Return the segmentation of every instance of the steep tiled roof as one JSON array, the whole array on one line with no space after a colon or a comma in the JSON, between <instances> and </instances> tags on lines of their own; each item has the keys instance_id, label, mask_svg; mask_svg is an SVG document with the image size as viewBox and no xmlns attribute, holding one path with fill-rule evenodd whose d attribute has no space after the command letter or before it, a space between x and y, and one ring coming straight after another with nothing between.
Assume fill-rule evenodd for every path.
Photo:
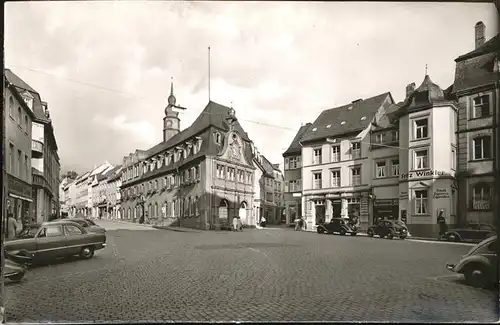
<instances>
[{"instance_id":1,"label":"steep tiled roof","mask_svg":"<svg viewBox=\"0 0 500 325\"><path fill-rule=\"evenodd\" d=\"M500 34L497 34L497 35L493 37L481 46L466 54L462 55L455 59L456 62L462 61L468 59L486 54L498 52L500 49Z\"/></svg>"},{"instance_id":2,"label":"steep tiled roof","mask_svg":"<svg viewBox=\"0 0 500 325\"><path fill-rule=\"evenodd\" d=\"M500 34L498 34L478 48L466 54L459 57L455 60L457 62L456 66L455 77L452 93L467 90L486 85L492 84L498 80L498 72L494 71L495 60L500 49Z\"/></svg>"},{"instance_id":3,"label":"steep tiled roof","mask_svg":"<svg viewBox=\"0 0 500 325\"><path fill-rule=\"evenodd\" d=\"M368 126L379 109L389 96L393 100L390 91L382 94L363 100L323 111L301 138L300 142L312 141L340 135L364 129Z\"/></svg>"},{"instance_id":4,"label":"steep tiled roof","mask_svg":"<svg viewBox=\"0 0 500 325\"><path fill-rule=\"evenodd\" d=\"M264 155L261 155L262 159L262 164L255 156L254 161L257 166L262 172L265 176L272 178L274 178L273 172L274 170L273 166L269 161Z\"/></svg>"},{"instance_id":5,"label":"steep tiled roof","mask_svg":"<svg viewBox=\"0 0 500 325\"><path fill-rule=\"evenodd\" d=\"M283 154L284 157L293 154L297 154L301 152L300 140L305 133L312 124L313 123L308 123L306 124L301 126L294 138L292 142L288 148Z\"/></svg>"},{"instance_id":6,"label":"steep tiled roof","mask_svg":"<svg viewBox=\"0 0 500 325\"><path fill-rule=\"evenodd\" d=\"M42 102L39 93L35 90L19 77L15 74L9 69L4 69L4 73L7 80L22 92L24 90L31 92L34 97L33 104L33 112L38 120L45 122L50 122L46 117L42 106Z\"/></svg>"},{"instance_id":7,"label":"steep tiled roof","mask_svg":"<svg viewBox=\"0 0 500 325\"><path fill-rule=\"evenodd\" d=\"M161 152L174 147L195 136L207 128L213 126L225 131L229 131L229 125L227 124L225 119L230 108L211 101L207 105L190 127L185 129L166 142L162 142L149 149L147 155L148 158L153 156ZM237 120L234 124L234 128L238 131L243 139L247 141L250 141L247 134Z\"/></svg>"},{"instance_id":8,"label":"steep tiled roof","mask_svg":"<svg viewBox=\"0 0 500 325\"><path fill-rule=\"evenodd\" d=\"M465 60L457 62L456 66L455 77L453 88L453 93L478 87L491 84L498 80L498 72L494 72L494 66L496 53L488 53Z\"/></svg>"}]
</instances>

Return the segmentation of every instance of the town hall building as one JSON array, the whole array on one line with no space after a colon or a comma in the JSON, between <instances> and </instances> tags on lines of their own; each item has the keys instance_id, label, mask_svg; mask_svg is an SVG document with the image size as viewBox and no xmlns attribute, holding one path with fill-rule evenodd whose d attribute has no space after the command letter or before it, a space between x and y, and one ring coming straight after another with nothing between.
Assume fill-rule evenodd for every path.
<instances>
[{"instance_id":1,"label":"town hall building","mask_svg":"<svg viewBox=\"0 0 500 325\"><path fill-rule=\"evenodd\" d=\"M163 120L163 141L146 151L138 150L134 153L124 157L121 192L121 215L124 220L203 229L219 229L229 226L233 217L239 216L244 224L254 226L256 222L252 213L254 192L253 186L255 168L252 161L253 143L240 125L233 109L210 101L190 127L180 131L179 112L173 109L178 108L171 84L171 91Z\"/></svg>"}]
</instances>

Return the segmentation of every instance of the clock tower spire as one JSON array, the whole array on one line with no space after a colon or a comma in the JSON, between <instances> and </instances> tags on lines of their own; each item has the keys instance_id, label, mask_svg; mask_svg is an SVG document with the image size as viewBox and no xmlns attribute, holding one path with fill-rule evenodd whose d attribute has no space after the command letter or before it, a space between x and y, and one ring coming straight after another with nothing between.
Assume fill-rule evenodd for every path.
<instances>
[{"instance_id":1,"label":"clock tower spire","mask_svg":"<svg viewBox=\"0 0 500 325\"><path fill-rule=\"evenodd\" d=\"M166 142L172 138L172 137L180 132L180 120L178 116L179 112L173 110L176 104L176 99L174 95L173 84L173 78L171 78L171 85L170 94L168 98L168 104L165 110L165 116L163 119L164 124L163 131L163 141Z\"/></svg>"}]
</instances>

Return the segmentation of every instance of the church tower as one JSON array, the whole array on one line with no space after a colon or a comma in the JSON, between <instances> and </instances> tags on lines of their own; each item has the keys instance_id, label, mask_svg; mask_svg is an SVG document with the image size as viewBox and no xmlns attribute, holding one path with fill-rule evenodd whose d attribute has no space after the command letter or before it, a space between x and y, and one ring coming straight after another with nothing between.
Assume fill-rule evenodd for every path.
<instances>
[{"instance_id":1,"label":"church tower","mask_svg":"<svg viewBox=\"0 0 500 325\"><path fill-rule=\"evenodd\" d=\"M173 81L171 81L171 92L168 98L168 105L165 109L165 116L163 119L164 124L163 133L163 142L167 142L174 136L180 132L180 120L178 116L179 112L174 111L173 108L176 104L176 99L173 93Z\"/></svg>"}]
</instances>

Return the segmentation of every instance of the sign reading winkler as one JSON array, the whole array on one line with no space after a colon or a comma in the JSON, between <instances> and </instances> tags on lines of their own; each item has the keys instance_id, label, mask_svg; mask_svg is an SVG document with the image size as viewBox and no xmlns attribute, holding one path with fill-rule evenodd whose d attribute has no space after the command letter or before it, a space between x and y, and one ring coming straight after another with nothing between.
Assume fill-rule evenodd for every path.
<instances>
[{"instance_id":1,"label":"sign reading winkler","mask_svg":"<svg viewBox=\"0 0 500 325\"><path fill-rule=\"evenodd\" d=\"M424 171L414 171L407 173L403 173L399 176L402 180L413 179L417 179L425 177L442 176L450 176L452 175L448 172L436 170L428 170Z\"/></svg>"}]
</instances>

